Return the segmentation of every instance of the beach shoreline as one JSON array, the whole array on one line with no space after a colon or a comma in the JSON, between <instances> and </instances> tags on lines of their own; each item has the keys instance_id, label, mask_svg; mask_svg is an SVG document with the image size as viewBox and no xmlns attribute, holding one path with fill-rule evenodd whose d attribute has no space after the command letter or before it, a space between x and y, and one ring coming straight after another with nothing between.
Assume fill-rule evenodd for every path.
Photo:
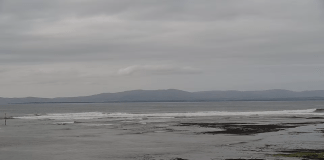
<instances>
[{"instance_id":1,"label":"beach shoreline","mask_svg":"<svg viewBox=\"0 0 324 160\"><path fill-rule=\"evenodd\" d=\"M150 117L138 119L125 119L115 120L108 118L65 121L61 120L41 119L36 120L20 119L10 119L7 126L0 125L0 138L1 142L0 151L0 159L31 159L35 160L42 159L78 159L82 160L89 159L143 159L147 160L160 159L168 160L171 159L228 159L257 159L289 159L289 157L284 157L272 156L287 151L299 149L318 150L324 145L324 136L323 132L324 124L324 120L317 116L304 115L293 116L289 115L283 116L257 116L253 116L183 117L163 119L165 118Z\"/></svg>"}]
</instances>

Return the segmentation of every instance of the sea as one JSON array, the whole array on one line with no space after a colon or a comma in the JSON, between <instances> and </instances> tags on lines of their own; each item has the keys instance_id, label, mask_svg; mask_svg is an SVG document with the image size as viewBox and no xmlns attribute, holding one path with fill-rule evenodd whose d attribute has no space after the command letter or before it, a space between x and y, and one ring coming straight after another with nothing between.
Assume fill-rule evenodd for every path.
<instances>
[{"instance_id":1,"label":"sea","mask_svg":"<svg viewBox=\"0 0 324 160\"><path fill-rule=\"evenodd\" d=\"M109 159L118 160L182 160L241 159L260 159L275 160L279 158L270 155L282 153L279 151L289 151L297 149L322 150L324 145L323 135L324 121L324 101L224 101L220 102L185 102L177 103L173 102L155 103L148 102L144 103L62 103L16 104L0 105L0 159L31 160L44 160L71 159L86 160L90 159L97 160ZM9 119L3 120L4 113Z\"/></svg>"},{"instance_id":2,"label":"sea","mask_svg":"<svg viewBox=\"0 0 324 160\"><path fill-rule=\"evenodd\" d=\"M305 115L324 116L323 107L324 109L324 101L223 101L219 102L165 102L153 103L149 102L141 103L143 102L133 103L53 103L31 104L16 104L0 105L0 110L1 118L6 113L7 117L22 119L41 119L64 120L95 119L106 118L124 118L128 119L133 118L144 118L148 117L159 118L195 117L214 116L249 116L288 115L292 116Z\"/></svg>"}]
</instances>

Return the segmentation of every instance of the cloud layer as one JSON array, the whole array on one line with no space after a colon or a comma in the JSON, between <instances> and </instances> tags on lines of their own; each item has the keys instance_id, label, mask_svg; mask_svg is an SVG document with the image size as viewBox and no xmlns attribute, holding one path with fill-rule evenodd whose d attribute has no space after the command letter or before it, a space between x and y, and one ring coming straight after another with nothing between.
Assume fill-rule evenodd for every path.
<instances>
[{"instance_id":1,"label":"cloud layer","mask_svg":"<svg viewBox=\"0 0 324 160\"><path fill-rule=\"evenodd\" d=\"M176 74L196 74L203 73L199 70L191 67L181 67L164 65L164 66L145 65L134 65L136 66L131 66L124 68L123 68L118 71L118 75L125 75L144 74L163 75Z\"/></svg>"},{"instance_id":2,"label":"cloud layer","mask_svg":"<svg viewBox=\"0 0 324 160\"><path fill-rule=\"evenodd\" d=\"M0 5L0 73L0 96L64 96L85 95L102 92L113 92L134 89L158 89L175 88L193 91L202 90L223 90L232 89L247 90L280 88L293 90L324 89L322 82L324 78L323 70L324 52L324 3L320 0L311 0L303 1L287 0L283 1L277 0L220 0L216 1L204 0L200 1L192 0L117 0L57 0L53 1L35 0L1 0ZM29 88L22 92L20 88Z\"/></svg>"}]
</instances>

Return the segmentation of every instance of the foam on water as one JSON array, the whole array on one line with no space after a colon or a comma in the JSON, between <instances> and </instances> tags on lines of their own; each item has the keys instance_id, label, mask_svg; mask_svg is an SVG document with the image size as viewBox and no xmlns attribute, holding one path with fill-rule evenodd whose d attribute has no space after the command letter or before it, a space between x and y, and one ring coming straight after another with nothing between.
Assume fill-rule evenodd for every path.
<instances>
[{"instance_id":1,"label":"foam on water","mask_svg":"<svg viewBox=\"0 0 324 160\"><path fill-rule=\"evenodd\" d=\"M70 120L87 119L95 119L107 117L107 115L106 113L96 112L83 112L81 113L57 113L41 115L30 115L19 117L15 117L13 118L24 119L45 119L62 120Z\"/></svg>"},{"instance_id":2,"label":"foam on water","mask_svg":"<svg viewBox=\"0 0 324 160\"><path fill-rule=\"evenodd\" d=\"M57 122L53 124L60 125L73 124L75 123L73 122Z\"/></svg>"},{"instance_id":3,"label":"foam on water","mask_svg":"<svg viewBox=\"0 0 324 160\"><path fill-rule=\"evenodd\" d=\"M104 126L112 126L115 124L88 124L84 123L80 125L91 126L97 126L95 127Z\"/></svg>"},{"instance_id":4,"label":"foam on water","mask_svg":"<svg viewBox=\"0 0 324 160\"><path fill-rule=\"evenodd\" d=\"M156 118L164 118L187 117L193 117L216 116L249 116L256 115L260 116L273 115L315 115L319 116L324 115L324 113L320 113L316 112L315 113L316 109L308 109L304 110L293 110L271 111L265 111L243 112L237 112L217 111L195 112L170 113L147 113L143 114L127 113L118 113L120 112L112 113L93 112L71 113L59 113L40 115L30 115L18 117L14 117L14 118L21 119L42 119L63 120L69 120L88 119L111 118L115 118L130 119L128 120L147 117Z\"/></svg>"}]
</instances>

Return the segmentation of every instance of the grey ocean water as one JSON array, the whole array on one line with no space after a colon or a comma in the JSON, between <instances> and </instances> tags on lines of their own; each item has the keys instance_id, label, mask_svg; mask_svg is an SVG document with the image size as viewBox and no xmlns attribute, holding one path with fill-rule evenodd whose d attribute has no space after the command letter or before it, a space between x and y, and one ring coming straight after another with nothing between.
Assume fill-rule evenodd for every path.
<instances>
[{"instance_id":1,"label":"grey ocean water","mask_svg":"<svg viewBox=\"0 0 324 160\"><path fill-rule=\"evenodd\" d=\"M173 160L177 157L190 160L212 160L243 157L247 159L251 157L270 160L276 160L278 157L268 156L270 154L275 154L277 150L302 148L315 149L322 149L324 144L323 135L319 130L324 127L323 112L315 112L316 108L324 108L324 101L264 102L242 102L237 101L233 102L167 103L109 103L57 104L13 104L0 106L0 118L6 112L8 116L12 116L16 119L9 119L6 126L0 122L0 159L31 160L60 160L65 159L92 160L154 160L158 159L167 160ZM243 124L265 126L284 126L294 124L295 128L280 128L276 130L267 130L250 135L242 134L208 134L208 132L219 132L225 129L214 127L201 127L194 124L237 124ZM316 117L316 119L307 119L311 117Z\"/></svg>"},{"instance_id":2,"label":"grey ocean water","mask_svg":"<svg viewBox=\"0 0 324 160\"><path fill-rule=\"evenodd\" d=\"M175 102L170 103L166 102L160 103L95 103L57 103L35 104L16 104L0 105L0 114L7 113L7 115L15 117L29 115L33 114L37 114L44 115L42 114L65 113L78 113L97 112L113 114L113 113L136 114L182 113L212 112L216 112L218 111L223 112L236 113L243 112L241 113L250 112L261 112L268 113L264 111L284 111L302 110L324 108L324 101L227 101L223 102L198 102L194 103L190 102L186 103L173 103Z\"/></svg>"}]
</instances>

